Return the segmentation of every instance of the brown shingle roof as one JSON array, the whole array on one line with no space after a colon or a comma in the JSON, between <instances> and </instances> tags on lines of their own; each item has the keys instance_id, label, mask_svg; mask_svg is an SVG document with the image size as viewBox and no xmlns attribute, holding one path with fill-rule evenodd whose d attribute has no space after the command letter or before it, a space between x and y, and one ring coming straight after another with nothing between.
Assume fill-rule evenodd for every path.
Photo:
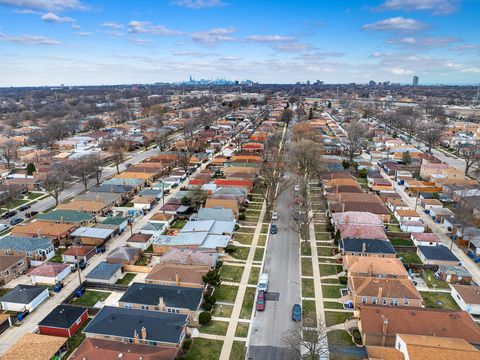
<instances>
[{"instance_id":1,"label":"brown shingle roof","mask_svg":"<svg viewBox=\"0 0 480 360\"><path fill-rule=\"evenodd\" d=\"M421 296L413 284L409 279L367 277L349 276L349 282L352 287L352 291L358 296L377 297L380 292L380 297L388 298L422 300Z\"/></svg>"},{"instance_id":2,"label":"brown shingle roof","mask_svg":"<svg viewBox=\"0 0 480 360\"><path fill-rule=\"evenodd\" d=\"M438 309L416 308L400 306L396 307L365 305L360 305L360 311L361 327L363 332L371 334L381 334L384 320L388 320L387 334L391 335L398 334L407 334L461 338L472 344L480 344L480 327L477 326L470 314L464 311L449 311Z\"/></svg>"},{"instance_id":3,"label":"brown shingle roof","mask_svg":"<svg viewBox=\"0 0 480 360\"><path fill-rule=\"evenodd\" d=\"M480 304L480 287L478 286L466 285L453 285L453 287L467 304Z\"/></svg>"},{"instance_id":4,"label":"brown shingle roof","mask_svg":"<svg viewBox=\"0 0 480 360\"><path fill-rule=\"evenodd\" d=\"M371 272L374 276L384 275L408 278L408 273L400 260L396 258L368 257L364 256L356 256L346 255L343 260L344 267L352 274L367 274Z\"/></svg>"},{"instance_id":5,"label":"brown shingle roof","mask_svg":"<svg viewBox=\"0 0 480 360\"><path fill-rule=\"evenodd\" d=\"M166 263L161 263L156 265L155 265L148 275L146 276L146 280L155 281L161 281L176 282L176 274L178 274L180 283L203 284L202 276L206 274L209 270L209 266L195 265L185 265Z\"/></svg>"},{"instance_id":6,"label":"brown shingle roof","mask_svg":"<svg viewBox=\"0 0 480 360\"><path fill-rule=\"evenodd\" d=\"M65 342L68 338L30 333L26 333L2 356L2 360L50 360Z\"/></svg>"}]
</instances>

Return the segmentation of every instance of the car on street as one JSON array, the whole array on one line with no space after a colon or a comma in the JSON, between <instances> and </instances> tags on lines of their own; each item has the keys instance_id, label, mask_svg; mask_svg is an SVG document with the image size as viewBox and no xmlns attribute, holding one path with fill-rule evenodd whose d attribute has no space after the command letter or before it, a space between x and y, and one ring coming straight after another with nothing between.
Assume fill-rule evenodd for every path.
<instances>
[{"instance_id":1,"label":"car on street","mask_svg":"<svg viewBox=\"0 0 480 360\"><path fill-rule=\"evenodd\" d=\"M27 210L30 209L31 206L29 205L24 205L18 208L18 210L22 212Z\"/></svg>"},{"instance_id":2,"label":"car on street","mask_svg":"<svg viewBox=\"0 0 480 360\"><path fill-rule=\"evenodd\" d=\"M9 211L7 212L2 215L2 219L8 219L16 215L17 213L17 211Z\"/></svg>"},{"instance_id":3,"label":"car on street","mask_svg":"<svg viewBox=\"0 0 480 360\"><path fill-rule=\"evenodd\" d=\"M277 226L278 225L272 224L270 228L270 234L277 234L278 230Z\"/></svg>"},{"instance_id":4,"label":"car on street","mask_svg":"<svg viewBox=\"0 0 480 360\"><path fill-rule=\"evenodd\" d=\"M257 297L256 306L256 310L259 311L264 311L265 307L265 292L263 291L259 291Z\"/></svg>"},{"instance_id":5,"label":"car on street","mask_svg":"<svg viewBox=\"0 0 480 360\"><path fill-rule=\"evenodd\" d=\"M29 211L31 212L25 213L25 218L30 218L36 216L38 213L38 211Z\"/></svg>"},{"instance_id":6,"label":"car on street","mask_svg":"<svg viewBox=\"0 0 480 360\"><path fill-rule=\"evenodd\" d=\"M278 220L278 213L277 212L273 212L272 215L272 220Z\"/></svg>"},{"instance_id":7,"label":"car on street","mask_svg":"<svg viewBox=\"0 0 480 360\"><path fill-rule=\"evenodd\" d=\"M0 232L2 232L8 229L9 227L9 225L7 224L0 224Z\"/></svg>"},{"instance_id":8,"label":"car on street","mask_svg":"<svg viewBox=\"0 0 480 360\"><path fill-rule=\"evenodd\" d=\"M297 192L301 191L300 190L300 189L299 185L295 185L294 187L294 191Z\"/></svg>"},{"instance_id":9,"label":"car on street","mask_svg":"<svg viewBox=\"0 0 480 360\"><path fill-rule=\"evenodd\" d=\"M22 222L24 220L20 218L15 218L11 220L10 223L11 226L14 226Z\"/></svg>"},{"instance_id":10,"label":"car on street","mask_svg":"<svg viewBox=\"0 0 480 360\"><path fill-rule=\"evenodd\" d=\"M125 166L125 168L129 168L133 166L133 164L131 163L126 163Z\"/></svg>"},{"instance_id":11,"label":"car on street","mask_svg":"<svg viewBox=\"0 0 480 360\"><path fill-rule=\"evenodd\" d=\"M294 304L292 308L292 320L295 321L301 321L301 305L299 304Z\"/></svg>"}]
</instances>

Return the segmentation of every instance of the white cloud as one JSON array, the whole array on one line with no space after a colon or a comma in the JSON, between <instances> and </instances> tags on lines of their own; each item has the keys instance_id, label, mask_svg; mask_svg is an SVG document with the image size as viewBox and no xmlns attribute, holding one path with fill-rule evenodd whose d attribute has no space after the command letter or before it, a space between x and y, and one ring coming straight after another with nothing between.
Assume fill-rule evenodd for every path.
<instances>
[{"instance_id":1,"label":"white cloud","mask_svg":"<svg viewBox=\"0 0 480 360\"><path fill-rule=\"evenodd\" d=\"M211 45L222 42L227 42L234 41L237 39L230 34L236 33L236 29L232 28L215 28L210 30L201 32L195 32L190 34L190 36L193 40L204 44Z\"/></svg>"},{"instance_id":2,"label":"white cloud","mask_svg":"<svg viewBox=\"0 0 480 360\"><path fill-rule=\"evenodd\" d=\"M75 30L79 30L81 27L77 24L73 24L72 23L71 28Z\"/></svg>"},{"instance_id":3,"label":"white cloud","mask_svg":"<svg viewBox=\"0 0 480 360\"><path fill-rule=\"evenodd\" d=\"M413 71L405 69L399 67L395 67L393 68L385 69L389 72L395 75L409 75L414 73Z\"/></svg>"},{"instance_id":4,"label":"white cloud","mask_svg":"<svg viewBox=\"0 0 480 360\"><path fill-rule=\"evenodd\" d=\"M115 22L111 22L111 21L109 22L105 22L100 25L101 27L105 27L113 29L118 30L123 28L123 25Z\"/></svg>"},{"instance_id":5,"label":"white cloud","mask_svg":"<svg viewBox=\"0 0 480 360\"><path fill-rule=\"evenodd\" d=\"M294 39L295 38L289 36L275 35L251 35L246 38L247 41L254 42L278 42L293 41Z\"/></svg>"},{"instance_id":6,"label":"white cloud","mask_svg":"<svg viewBox=\"0 0 480 360\"><path fill-rule=\"evenodd\" d=\"M468 68L465 68L461 70L460 71L460 72L465 73L480 73L480 67L472 67Z\"/></svg>"},{"instance_id":7,"label":"white cloud","mask_svg":"<svg viewBox=\"0 0 480 360\"><path fill-rule=\"evenodd\" d=\"M154 44L154 42L150 40L137 38L133 37L128 37L127 39L131 42L136 45L143 46L149 46L153 44Z\"/></svg>"},{"instance_id":8,"label":"white cloud","mask_svg":"<svg viewBox=\"0 0 480 360\"><path fill-rule=\"evenodd\" d=\"M364 25L363 29L367 30L384 31L417 31L426 28L426 24L416 20L410 18L398 17L394 17L387 19L383 20L373 23Z\"/></svg>"},{"instance_id":9,"label":"white cloud","mask_svg":"<svg viewBox=\"0 0 480 360\"><path fill-rule=\"evenodd\" d=\"M451 45L453 43L461 41L461 39L455 37L441 36L432 36L430 37L416 37L392 38L386 41L387 44L400 45L406 46L425 47L431 47L435 48L447 46Z\"/></svg>"},{"instance_id":10,"label":"white cloud","mask_svg":"<svg viewBox=\"0 0 480 360\"><path fill-rule=\"evenodd\" d=\"M82 37L87 37L92 35L92 33L90 32L75 32L75 35Z\"/></svg>"},{"instance_id":11,"label":"white cloud","mask_svg":"<svg viewBox=\"0 0 480 360\"><path fill-rule=\"evenodd\" d=\"M171 3L175 5L189 8L193 9L210 8L215 7L222 6L226 5L220 0L172 0Z\"/></svg>"},{"instance_id":12,"label":"white cloud","mask_svg":"<svg viewBox=\"0 0 480 360\"><path fill-rule=\"evenodd\" d=\"M462 44L464 45L459 45L451 48L448 50L453 51L463 51L474 50L478 50L480 49L480 45L474 44Z\"/></svg>"},{"instance_id":13,"label":"white cloud","mask_svg":"<svg viewBox=\"0 0 480 360\"><path fill-rule=\"evenodd\" d=\"M458 7L459 0L387 0L376 9L380 10L399 11L397 10L414 11L427 11L435 15L444 15L452 13L456 11Z\"/></svg>"},{"instance_id":14,"label":"white cloud","mask_svg":"<svg viewBox=\"0 0 480 360\"><path fill-rule=\"evenodd\" d=\"M77 0L0 0L0 4L7 5L24 8L32 10L53 11L58 11L81 10L85 10L88 8L81 1Z\"/></svg>"},{"instance_id":15,"label":"white cloud","mask_svg":"<svg viewBox=\"0 0 480 360\"><path fill-rule=\"evenodd\" d=\"M58 41L51 39L47 37L27 34L17 35L8 35L0 32L0 41L3 41L17 43L32 45L58 45L59 43Z\"/></svg>"},{"instance_id":16,"label":"white cloud","mask_svg":"<svg viewBox=\"0 0 480 360\"><path fill-rule=\"evenodd\" d=\"M297 52L309 49L311 48L311 45L306 43L290 42L292 43L279 44L275 45L273 49L283 52Z\"/></svg>"},{"instance_id":17,"label":"white cloud","mask_svg":"<svg viewBox=\"0 0 480 360\"><path fill-rule=\"evenodd\" d=\"M212 54L207 53L203 52L188 50L180 50L178 51L174 51L171 53L175 56L196 57L200 57L212 55Z\"/></svg>"},{"instance_id":18,"label":"white cloud","mask_svg":"<svg viewBox=\"0 0 480 360\"><path fill-rule=\"evenodd\" d=\"M148 33L153 35L168 36L174 36L183 34L179 31L173 30L166 27L162 25L155 25L149 22L145 21L141 21L133 20L128 23L128 33Z\"/></svg>"},{"instance_id":19,"label":"white cloud","mask_svg":"<svg viewBox=\"0 0 480 360\"><path fill-rule=\"evenodd\" d=\"M46 22L53 23L68 23L75 22L75 19L74 19L70 17L62 17L55 14L56 13L48 12L50 13L43 14L41 17L42 20Z\"/></svg>"}]
</instances>

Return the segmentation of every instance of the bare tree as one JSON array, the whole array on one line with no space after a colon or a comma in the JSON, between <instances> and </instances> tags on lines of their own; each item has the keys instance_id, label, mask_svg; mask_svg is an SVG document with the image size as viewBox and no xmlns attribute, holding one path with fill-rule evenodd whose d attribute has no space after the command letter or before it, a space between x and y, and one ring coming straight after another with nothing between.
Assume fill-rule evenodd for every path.
<instances>
[{"instance_id":1,"label":"bare tree","mask_svg":"<svg viewBox=\"0 0 480 360\"><path fill-rule=\"evenodd\" d=\"M59 198L61 194L65 189L68 181L70 177L68 173L63 169L56 169L48 172L43 184L45 191L55 199L55 205L58 206L59 202Z\"/></svg>"},{"instance_id":2,"label":"bare tree","mask_svg":"<svg viewBox=\"0 0 480 360\"><path fill-rule=\"evenodd\" d=\"M88 188L88 180L94 175L95 169L92 162L90 161L88 157L86 157L75 161L69 166L68 171L69 169L69 174L80 179L84 186L85 190L89 189Z\"/></svg>"},{"instance_id":3,"label":"bare tree","mask_svg":"<svg viewBox=\"0 0 480 360\"><path fill-rule=\"evenodd\" d=\"M395 114L398 118L399 125L407 134L409 144L416 133L418 129L418 121L419 119L417 111L412 108L405 108Z\"/></svg>"},{"instance_id":4,"label":"bare tree","mask_svg":"<svg viewBox=\"0 0 480 360\"><path fill-rule=\"evenodd\" d=\"M106 126L105 125L104 121L101 118L97 117L93 117L88 120L87 123L88 128L92 130L97 130L101 129Z\"/></svg>"},{"instance_id":5,"label":"bare tree","mask_svg":"<svg viewBox=\"0 0 480 360\"><path fill-rule=\"evenodd\" d=\"M126 147L127 146L126 141L123 137L117 136L108 143L108 148L109 150L112 154L112 159L116 167L117 174L120 174L119 167L119 166L124 160L124 154Z\"/></svg>"},{"instance_id":6,"label":"bare tree","mask_svg":"<svg viewBox=\"0 0 480 360\"><path fill-rule=\"evenodd\" d=\"M190 119L185 122L182 131L183 150L179 152L179 160L182 167L187 172L191 156L194 152L199 150L201 139L200 133L196 132L196 128L198 127L198 122L194 119Z\"/></svg>"},{"instance_id":7,"label":"bare tree","mask_svg":"<svg viewBox=\"0 0 480 360\"><path fill-rule=\"evenodd\" d=\"M91 165L93 171L93 175L96 181L96 184L99 185L100 183L101 177L103 170L103 166L105 165L105 161L103 157L102 157L100 153L96 153L90 156L89 155L88 161Z\"/></svg>"},{"instance_id":8,"label":"bare tree","mask_svg":"<svg viewBox=\"0 0 480 360\"><path fill-rule=\"evenodd\" d=\"M457 150L458 155L464 160L466 165L465 168L465 175L467 176L471 168L475 166L480 166L480 143L477 142L476 144L472 144L464 145L460 146Z\"/></svg>"},{"instance_id":9,"label":"bare tree","mask_svg":"<svg viewBox=\"0 0 480 360\"><path fill-rule=\"evenodd\" d=\"M317 325L317 330L303 330L301 324L296 325L287 332L284 337L284 341L286 345L298 359L311 360L318 360L323 358L327 358L329 354L326 328L324 324Z\"/></svg>"},{"instance_id":10,"label":"bare tree","mask_svg":"<svg viewBox=\"0 0 480 360\"><path fill-rule=\"evenodd\" d=\"M169 135L168 131L165 129L156 129L155 131L154 140L158 147L160 151L162 151L166 148L167 148L170 142Z\"/></svg>"},{"instance_id":11,"label":"bare tree","mask_svg":"<svg viewBox=\"0 0 480 360\"><path fill-rule=\"evenodd\" d=\"M349 127L347 129L347 136L344 145L346 151L350 162L352 162L355 156L362 148L364 144L366 137L366 130L364 126L360 123L356 121L350 123Z\"/></svg>"},{"instance_id":12,"label":"bare tree","mask_svg":"<svg viewBox=\"0 0 480 360\"><path fill-rule=\"evenodd\" d=\"M0 146L0 158L5 164L8 169L10 169L13 163L17 158L17 152L18 144L15 140L11 139L6 139Z\"/></svg>"},{"instance_id":13,"label":"bare tree","mask_svg":"<svg viewBox=\"0 0 480 360\"><path fill-rule=\"evenodd\" d=\"M428 153L432 153L432 148L439 142L443 133L445 129L445 124L436 121L434 122L428 122L422 124L419 130L419 136L426 144L428 148Z\"/></svg>"},{"instance_id":14,"label":"bare tree","mask_svg":"<svg viewBox=\"0 0 480 360\"><path fill-rule=\"evenodd\" d=\"M294 115L294 112L290 109L284 109L282 113L281 120L283 122L286 124L288 124L292 119Z\"/></svg>"}]
</instances>

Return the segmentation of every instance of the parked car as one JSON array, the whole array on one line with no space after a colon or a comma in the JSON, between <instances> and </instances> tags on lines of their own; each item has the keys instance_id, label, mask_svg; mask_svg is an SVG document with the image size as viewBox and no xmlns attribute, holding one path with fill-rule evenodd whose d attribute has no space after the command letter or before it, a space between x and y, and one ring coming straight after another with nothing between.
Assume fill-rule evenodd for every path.
<instances>
[{"instance_id":1,"label":"parked car","mask_svg":"<svg viewBox=\"0 0 480 360\"><path fill-rule=\"evenodd\" d=\"M97 255L99 253L104 253L106 251L106 247L104 246L98 246L96 247L96 251Z\"/></svg>"},{"instance_id":2,"label":"parked car","mask_svg":"<svg viewBox=\"0 0 480 360\"><path fill-rule=\"evenodd\" d=\"M2 219L8 219L16 215L17 213L17 211L9 211L7 212L2 215Z\"/></svg>"},{"instance_id":3,"label":"parked car","mask_svg":"<svg viewBox=\"0 0 480 360\"><path fill-rule=\"evenodd\" d=\"M15 218L10 221L10 225L14 226L22 222L24 220L20 218Z\"/></svg>"},{"instance_id":4,"label":"parked car","mask_svg":"<svg viewBox=\"0 0 480 360\"><path fill-rule=\"evenodd\" d=\"M292 320L295 321L301 321L301 305L299 304L294 304L292 310Z\"/></svg>"},{"instance_id":5,"label":"parked car","mask_svg":"<svg viewBox=\"0 0 480 360\"><path fill-rule=\"evenodd\" d=\"M257 297L256 306L256 310L259 311L264 311L265 307L265 295L264 291L259 291Z\"/></svg>"},{"instance_id":6,"label":"parked car","mask_svg":"<svg viewBox=\"0 0 480 360\"><path fill-rule=\"evenodd\" d=\"M36 216L38 213L38 211L29 211L31 212L25 213L25 218L30 218Z\"/></svg>"},{"instance_id":7,"label":"parked car","mask_svg":"<svg viewBox=\"0 0 480 360\"><path fill-rule=\"evenodd\" d=\"M131 164L133 163L126 163L125 166L127 168L134 166Z\"/></svg>"},{"instance_id":8,"label":"parked car","mask_svg":"<svg viewBox=\"0 0 480 360\"><path fill-rule=\"evenodd\" d=\"M277 234L278 230L277 226L278 225L272 224L270 228L270 234Z\"/></svg>"},{"instance_id":9,"label":"parked car","mask_svg":"<svg viewBox=\"0 0 480 360\"><path fill-rule=\"evenodd\" d=\"M0 232L2 232L8 229L9 227L9 225L7 224L0 224Z\"/></svg>"},{"instance_id":10,"label":"parked car","mask_svg":"<svg viewBox=\"0 0 480 360\"><path fill-rule=\"evenodd\" d=\"M277 212L273 212L272 215L272 220L278 220L278 213Z\"/></svg>"},{"instance_id":11,"label":"parked car","mask_svg":"<svg viewBox=\"0 0 480 360\"><path fill-rule=\"evenodd\" d=\"M82 270L84 270L87 266L87 261L85 259L81 259L78 263L79 268Z\"/></svg>"},{"instance_id":12,"label":"parked car","mask_svg":"<svg viewBox=\"0 0 480 360\"><path fill-rule=\"evenodd\" d=\"M295 185L294 187L294 191L297 192L301 191L300 190L300 189L299 185Z\"/></svg>"},{"instance_id":13,"label":"parked car","mask_svg":"<svg viewBox=\"0 0 480 360\"><path fill-rule=\"evenodd\" d=\"M24 205L20 207L17 209L21 212L25 211L29 209L30 209L31 206L29 205Z\"/></svg>"}]
</instances>

